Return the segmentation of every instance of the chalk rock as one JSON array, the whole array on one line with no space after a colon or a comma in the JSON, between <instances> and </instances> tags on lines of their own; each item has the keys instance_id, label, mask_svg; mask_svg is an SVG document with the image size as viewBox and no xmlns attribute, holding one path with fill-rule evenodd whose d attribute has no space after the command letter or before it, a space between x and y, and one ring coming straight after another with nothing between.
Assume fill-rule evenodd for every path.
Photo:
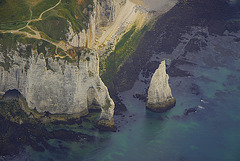
<instances>
[{"instance_id":1,"label":"chalk rock","mask_svg":"<svg viewBox=\"0 0 240 161\"><path fill-rule=\"evenodd\" d=\"M155 112L163 112L175 106L176 100L172 95L171 90L171 89L168 82L169 78L168 74L166 72L166 68L165 61L162 61L158 68L153 75L151 80L149 89L148 90L148 99L146 104L147 108Z\"/></svg>"},{"instance_id":2,"label":"chalk rock","mask_svg":"<svg viewBox=\"0 0 240 161\"><path fill-rule=\"evenodd\" d=\"M41 113L47 111L53 114L74 114L85 113L90 109L96 108L101 109L101 119L111 120L114 112L114 103L110 97L107 88L104 84L99 76L99 59L97 54L93 52L90 52L82 54L81 58L77 64L72 63L62 60L54 60L51 58L46 58L41 54L33 53L31 57L25 58L20 57L18 52L16 51L12 54L8 53L12 57L16 64L13 64L7 72L4 68L0 66L0 92L5 92L12 89L16 89L25 97L30 109L35 109ZM3 61L1 57L0 61ZM46 59L48 60L46 65Z\"/></svg>"}]
</instances>

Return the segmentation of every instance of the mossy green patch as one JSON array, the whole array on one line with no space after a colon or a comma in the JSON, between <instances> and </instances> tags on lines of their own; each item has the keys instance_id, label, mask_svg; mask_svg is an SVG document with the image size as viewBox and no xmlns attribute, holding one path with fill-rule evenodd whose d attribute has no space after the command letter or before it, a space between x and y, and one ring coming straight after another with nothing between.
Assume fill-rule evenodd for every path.
<instances>
[{"instance_id":1,"label":"mossy green patch","mask_svg":"<svg viewBox=\"0 0 240 161\"><path fill-rule=\"evenodd\" d=\"M102 109L107 110L111 107L110 100L106 98L105 101L105 106L102 107L104 108Z\"/></svg>"},{"instance_id":2,"label":"mossy green patch","mask_svg":"<svg viewBox=\"0 0 240 161\"><path fill-rule=\"evenodd\" d=\"M51 39L51 41L62 40L66 40L67 26L67 21L65 19L58 17L50 16L52 17L47 17L47 18L41 21L37 21L30 23L39 31L41 31L47 35L47 37L45 36L43 36L47 38L47 39Z\"/></svg>"},{"instance_id":3,"label":"mossy green patch","mask_svg":"<svg viewBox=\"0 0 240 161\"><path fill-rule=\"evenodd\" d=\"M111 83L115 74L119 71L120 67L124 64L129 57L134 53L137 46L141 38L144 34L149 28L151 26L147 25L141 29L137 29L136 26L133 26L121 39L116 45L115 49L105 60L101 62L100 67L100 71L102 80L107 84Z\"/></svg>"},{"instance_id":4,"label":"mossy green patch","mask_svg":"<svg viewBox=\"0 0 240 161\"><path fill-rule=\"evenodd\" d=\"M0 29L6 28L8 25L12 27L17 26L23 21L27 21L30 17L30 12L29 7L26 2L26 0L0 0Z\"/></svg>"},{"instance_id":5,"label":"mossy green patch","mask_svg":"<svg viewBox=\"0 0 240 161\"><path fill-rule=\"evenodd\" d=\"M13 30L21 28L25 26L26 26L27 22L25 21L16 21L14 22L0 23L0 30Z\"/></svg>"},{"instance_id":6,"label":"mossy green patch","mask_svg":"<svg viewBox=\"0 0 240 161\"><path fill-rule=\"evenodd\" d=\"M115 132L116 131L116 127L114 125L114 119L112 118L111 120L103 119L98 120L95 124L96 127L101 131L110 131Z\"/></svg>"},{"instance_id":7,"label":"mossy green patch","mask_svg":"<svg viewBox=\"0 0 240 161\"><path fill-rule=\"evenodd\" d=\"M4 70L8 71L9 69L12 65L14 63L12 59L12 55L14 54L12 51L12 49L17 50L17 45L16 47L17 40L20 36L21 35L4 34L0 34L0 41L1 47L1 51L0 51L3 57L3 58L0 62L0 67L1 65L4 69ZM11 54L8 54L9 53Z\"/></svg>"},{"instance_id":8,"label":"mossy green patch","mask_svg":"<svg viewBox=\"0 0 240 161\"><path fill-rule=\"evenodd\" d=\"M70 22L74 31L75 32L79 32L83 29L88 29L89 16L93 9L93 0L85 0L80 3L76 0L62 0L60 4L54 8L46 12L42 16L42 20L34 21L30 24L36 29L43 32L48 36L48 40L66 40L66 34L68 31L68 22ZM36 19L45 11L54 6L60 1L58 0L37 0L33 1L25 0L0 0L0 11L1 15L0 20L0 30L4 30L17 29L24 27L30 19ZM30 11L32 11L32 18L31 17ZM29 30L25 32L28 32L32 34ZM23 29L24 31L27 29Z\"/></svg>"},{"instance_id":9,"label":"mossy green patch","mask_svg":"<svg viewBox=\"0 0 240 161\"><path fill-rule=\"evenodd\" d=\"M38 18L42 12L54 6L58 3L59 0L41 0L41 2L36 5L32 7L31 6L32 12L32 19Z\"/></svg>"},{"instance_id":10,"label":"mossy green patch","mask_svg":"<svg viewBox=\"0 0 240 161\"><path fill-rule=\"evenodd\" d=\"M30 58L28 57L32 56L32 50L37 50L38 54L43 53L45 57L49 57L50 55L54 54L56 47L48 42L41 40L36 39L28 38L23 35L9 34L1 34L0 32L0 37L1 51L0 51L3 55L3 59L4 60L0 61L0 66L5 67L3 68L7 71L13 64L15 64L13 57L16 53L15 51L17 51L18 55L23 58ZM17 45L20 41L21 45Z\"/></svg>"},{"instance_id":11,"label":"mossy green patch","mask_svg":"<svg viewBox=\"0 0 240 161\"><path fill-rule=\"evenodd\" d=\"M0 100L0 115L2 115L6 120L10 120L12 122L21 123L19 124L26 123L30 123L28 122L35 123L37 122L33 119L29 118L29 116L21 109L19 104L18 101L12 101Z\"/></svg>"},{"instance_id":12,"label":"mossy green patch","mask_svg":"<svg viewBox=\"0 0 240 161\"><path fill-rule=\"evenodd\" d=\"M89 21L89 17L91 12L93 8L93 0L85 0L80 3L82 4L78 4L76 0L62 0L62 3L55 9L58 11L58 15L61 17L63 17L69 21L70 22L71 22L74 32L79 32L83 29L85 29L88 27L87 25Z\"/></svg>"}]
</instances>

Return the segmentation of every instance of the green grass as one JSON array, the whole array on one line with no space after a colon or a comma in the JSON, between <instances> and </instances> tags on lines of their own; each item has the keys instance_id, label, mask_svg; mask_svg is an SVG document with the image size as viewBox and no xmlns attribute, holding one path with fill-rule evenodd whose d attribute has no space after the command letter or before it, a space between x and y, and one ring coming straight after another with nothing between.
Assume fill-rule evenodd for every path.
<instances>
[{"instance_id":1,"label":"green grass","mask_svg":"<svg viewBox=\"0 0 240 161\"><path fill-rule=\"evenodd\" d=\"M59 56L65 57L67 55L65 53L60 51L59 54L60 52Z\"/></svg>"},{"instance_id":2,"label":"green grass","mask_svg":"<svg viewBox=\"0 0 240 161\"><path fill-rule=\"evenodd\" d=\"M22 110L18 102L16 101L4 101L0 100L0 112L1 116L2 116L7 120L9 120L13 122L20 123L20 122L25 123L36 123L38 122L33 119L30 119L26 113Z\"/></svg>"},{"instance_id":3,"label":"green grass","mask_svg":"<svg viewBox=\"0 0 240 161\"><path fill-rule=\"evenodd\" d=\"M89 21L89 14L92 10L93 9L88 7L89 5L93 5L93 0L86 0L82 1L81 5L78 5L76 0L62 0L62 3L57 7L58 15L67 19L71 22L73 29L75 32L79 32L83 29L87 29L87 25L86 25ZM82 12L84 11L84 8L86 12Z\"/></svg>"},{"instance_id":4,"label":"green grass","mask_svg":"<svg viewBox=\"0 0 240 161\"><path fill-rule=\"evenodd\" d=\"M31 38L28 38L23 35L9 34L1 34L0 32L0 37L1 51L3 55L4 59L0 62L0 66L3 66L6 71L14 64L14 59L13 61L12 55L16 54L15 50L17 50L17 42L21 42L22 44L26 45L26 49L20 48L18 50L19 57L28 58L32 55L32 49L37 50L38 54L43 53L45 57L50 57L51 54L54 54L56 47L53 45L45 41ZM48 50L48 52L47 52L45 48L49 49Z\"/></svg>"},{"instance_id":5,"label":"green grass","mask_svg":"<svg viewBox=\"0 0 240 161\"><path fill-rule=\"evenodd\" d=\"M136 29L136 26L133 26L121 39L116 45L115 50L112 52L110 54L106 59L105 61L101 62L100 67L101 79L102 77L103 82L107 84L111 83L115 75L119 70L120 68L133 53L134 53L141 38L144 34L149 28L149 25L147 25L140 29L141 30Z\"/></svg>"},{"instance_id":6,"label":"green grass","mask_svg":"<svg viewBox=\"0 0 240 161\"><path fill-rule=\"evenodd\" d=\"M43 0L35 6L31 8L32 10L33 16L32 14L32 19L38 18L42 12L54 6L58 3L59 0ZM42 17L44 17L46 13L42 15L44 16Z\"/></svg>"},{"instance_id":7,"label":"green grass","mask_svg":"<svg viewBox=\"0 0 240 161\"><path fill-rule=\"evenodd\" d=\"M30 14L29 7L26 2L26 0L0 0L0 25L9 25L7 24L13 25L13 23L20 23L21 21L25 21L29 19L30 18Z\"/></svg>"},{"instance_id":8,"label":"green grass","mask_svg":"<svg viewBox=\"0 0 240 161\"><path fill-rule=\"evenodd\" d=\"M58 43L58 41L50 37L44 32L40 32L41 37L46 40L48 40L52 42Z\"/></svg>"},{"instance_id":9,"label":"green grass","mask_svg":"<svg viewBox=\"0 0 240 161\"><path fill-rule=\"evenodd\" d=\"M38 29L37 30L44 32L48 37L49 37L55 40L66 40L66 36L65 36L67 32L67 21L64 19L63 18L50 16L51 17L47 17L45 20L33 22L30 24L34 26Z\"/></svg>"},{"instance_id":10,"label":"green grass","mask_svg":"<svg viewBox=\"0 0 240 161\"><path fill-rule=\"evenodd\" d=\"M67 56L63 59L66 61L70 63L73 63L77 61L72 59L68 56Z\"/></svg>"},{"instance_id":11,"label":"green grass","mask_svg":"<svg viewBox=\"0 0 240 161\"><path fill-rule=\"evenodd\" d=\"M80 5L76 0L62 0L62 2L55 8L43 14L42 19L44 20L39 21L35 21L30 24L34 29L41 31L41 36L46 39L51 41L56 42L61 40L66 41L66 34L68 31L68 20L72 25L72 29L73 27L74 32L80 32L84 29L88 29L89 16L93 8L93 0L83 0ZM0 14L1 12L0 21L0 30L12 30L21 28L25 26L30 18L30 7L32 11L32 19L38 18L42 12L56 5L60 0L0 0ZM31 34L35 33L26 28L25 28L20 31L25 31Z\"/></svg>"},{"instance_id":12,"label":"green grass","mask_svg":"<svg viewBox=\"0 0 240 161\"><path fill-rule=\"evenodd\" d=\"M23 27L26 26L27 22L17 21L15 22L2 23L2 25L0 22L0 30L15 30Z\"/></svg>"}]
</instances>

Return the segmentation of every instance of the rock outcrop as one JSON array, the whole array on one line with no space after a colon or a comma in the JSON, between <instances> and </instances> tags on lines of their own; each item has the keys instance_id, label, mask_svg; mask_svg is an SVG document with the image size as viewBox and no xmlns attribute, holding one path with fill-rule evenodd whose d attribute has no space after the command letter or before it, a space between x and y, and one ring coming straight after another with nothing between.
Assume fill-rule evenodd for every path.
<instances>
[{"instance_id":1,"label":"rock outcrop","mask_svg":"<svg viewBox=\"0 0 240 161\"><path fill-rule=\"evenodd\" d=\"M5 71L3 67L0 67L0 91L5 92L11 89L17 89L25 97L30 109L35 109L39 112L43 112L47 111L53 114L68 114L87 113L89 108L97 108L101 109L101 118L104 119L111 120L114 112L114 103L110 97L107 88L104 84L99 76L99 62L98 55L93 52L86 52L81 54L81 57L78 63L69 63L64 60L54 60L51 58L45 58L43 54L39 54L34 50L32 56L28 58L23 58L18 55L20 54L16 52L11 56L15 63L9 69L9 71Z\"/></svg>"},{"instance_id":2,"label":"rock outcrop","mask_svg":"<svg viewBox=\"0 0 240 161\"><path fill-rule=\"evenodd\" d=\"M172 95L170 87L168 82L169 78L168 74L166 72L166 68L165 61L162 61L158 68L153 75L150 84L148 91L148 99L146 105L149 110L156 112L163 112L175 106L176 100Z\"/></svg>"},{"instance_id":3,"label":"rock outcrop","mask_svg":"<svg viewBox=\"0 0 240 161\"><path fill-rule=\"evenodd\" d=\"M93 48L98 50L98 53L105 53L105 50L110 48L114 46L119 40L131 27L131 26L136 25L140 28L148 22L150 14L144 7L137 3L132 2L132 0L104 0L100 1L94 0L94 6L92 11L89 17L88 29L84 29L79 33L75 33L72 28L69 21L69 31L67 35L69 44L75 47L80 47Z\"/></svg>"},{"instance_id":4,"label":"rock outcrop","mask_svg":"<svg viewBox=\"0 0 240 161\"><path fill-rule=\"evenodd\" d=\"M75 29L78 33L73 30L74 19L67 19L68 26L66 32L66 41L62 40L61 41L49 39L45 34L39 35L39 37L29 36L37 41L26 40L29 34L21 35L22 32L18 31L13 32L7 31L2 32L2 34L8 33L13 40L3 44L4 39L0 39L2 44L0 44L0 92L5 92L12 89L18 90L26 99L29 109L35 109L39 112L49 112L53 114L87 114L89 109L101 109L100 121L97 122L98 126L109 126L113 127L114 123L113 119L114 107L114 103L110 97L107 88L104 84L99 76L99 57L104 60L115 47L116 43L120 40L122 36L134 26L141 29L148 21L151 14L136 0L102 0L104 1L93 0L93 4L86 6L89 10L87 15L88 21L84 21L85 26L81 32ZM24 29L31 28L27 25ZM13 37L17 35L17 39Z\"/></svg>"}]
</instances>

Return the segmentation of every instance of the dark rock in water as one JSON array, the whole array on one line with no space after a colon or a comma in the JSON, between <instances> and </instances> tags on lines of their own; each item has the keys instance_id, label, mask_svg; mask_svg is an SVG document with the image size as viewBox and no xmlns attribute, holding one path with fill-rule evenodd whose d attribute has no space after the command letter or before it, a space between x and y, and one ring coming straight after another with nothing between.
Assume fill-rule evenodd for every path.
<instances>
[{"instance_id":1,"label":"dark rock in water","mask_svg":"<svg viewBox=\"0 0 240 161\"><path fill-rule=\"evenodd\" d=\"M81 124L82 122L82 120L77 118L74 118L70 119L66 120L68 121L63 121L57 120L52 122L52 124L56 125L60 125L60 124L64 125L68 125Z\"/></svg>"},{"instance_id":2,"label":"dark rock in water","mask_svg":"<svg viewBox=\"0 0 240 161\"><path fill-rule=\"evenodd\" d=\"M180 43L182 34L184 34L190 31L192 26L204 27L209 28L213 23L218 24L223 24L222 26L225 28L218 31L219 26L214 28L209 29L210 34L221 33L225 30L229 30L236 31L237 29L229 21L227 25L223 25L225 24L224 19L226 20L231 14L232 16L232 11L227 2L223 0L179 0L179 2L169 11L160 17L153 28L153 31L147 31L140 42L134 54L130 56L129 60L122 66L114 79L114 85L118 91L125 91L131 89L137 79L140 72L147 64L153 53L159 53L158 57L161 57L161 53L172 54L172 52L179 43ZM188 47L186 52L191 51L193 56L197 56L195 51L199 50L199 47L207 45L202 41L192 40ZM189 76L192 74L175 67L176 68L170 67L167 72L171 76ZM180 58L181 54L176 57Z\"/></svg>"},{"instance_id":3,"label":"dark rock in water","mask_svg":"<svg viewBox=\"0 0 240 161\"><path fill-rule=\"evenodd\" d=\"M207 46L207 45L203 40L196 38L192 38L185 47L185 51L188 52L195 52L200 51L201 48Z\"/></svg>"},{"instance_id":4,"label":"dark rock in water","mask_svg":"<svg viewBox=\"0 0 240 161\"><path fill-rule=\"evenodd\" d=\"M23 148L24 145L31 146L33 150L42 152L46 149L51 150L49 151L53 151L57 148L49 144L47 141L51 139L57 139L67 141L82 141L80 140L89 141L93 141L95 137L84 134L68 130L61 129L59 130L54 130L50 132L46 129L46 125L40 123L39 121L29 117L20 107L19 103L16 101L0 101L0 156L11 155L19 154L19 150Z\"/></svg>"},{"instance_id":5,"label":"dark rock in water","mask_svg":"<svg viewBox=\"0 0 240 161\"><path fill-rule=\"evenodd\" d=\"M115 104L114 115L120 115L128 110L127 109L126 107L122 102L121 98L119 98L118 94L119 93L115 91L117 90L113 88L115 87L110 86L109 88L108 86L109 93Z\"/></svg>"},{"instance_id":6,"label":"dark rock in water","mask_svg":"<svg viewBox=\"0 0 240 161\"><path fill-rule=\"evenodd\" d=\"M127 111L127 109L125 105L120 101L119 101L115 102L114 116L115 115L120 115L125 112Z\"/></svg>"},{"instance_id":7,"label":"dark rock in water","mask_svg":"<svg viewBox=\"0 0 240 161\"><path fill-rule=\"evenodd\" d=\"M190 109L185 109L184 114L186 117L189 113L193 113L197 112L197 109L195 108L188 108Z\"/></svg>"},{"instance_id":8,"label":"dark rock in water","mask_svg":"<svg viewBox=\"0 0 240 161\"><path fill-rule=\"evenodd\" d=\"M146 65L146 66L143 67L143 73L142 74L144 78L149 78L154 72L158 67L159 66L159 62L155 61L150 61L152 62L148 62Z\"/></svg>"},{"instance_id":9,"label":"dark rock in water","mask_svg":"<svg viewBox=\"0 0 240 161\"><path fill-rule=\"evenodd\" d=\"M194 84L192 84L190 88L192 94L199 95L200 94L200 90L198 85Z\"/></svg>"},{"instance_id":10,"label":"dark rock in water","mask_svg":"<svg viewBox=\"0 0 240 161\"><path fill-rule=\"evenodd\" d=\"M189 72L181 70L181 69L173 67L174 66L170 66L167 70L167 74L168 73L170 77L181 77L192 76Z\"/></svg>"},{"instance_id":11,"label":"dark rock in water","mask_svg":"<svg viewBox=\"0 0 240 161\"><path fill-rule=\"evenodd\" d=\"M111 120L103 119L98 120L95 124L96 128L97 128L101 131L107 131L116 132L117 129L115 125L114 127L114 119L112 118Z\"/></svg>"},{"instance_id":12,"label":"dark rock in water","mask_svg":"<svg viewBox=\"0 0 240 161\"><path fill-rule=\"evenodd\" d=\"M172 98L168 100L167 101L160 104L156 104L152 105L147 103L146 108L150 110L151 111L160 113L165 112L172 108L176 105L176 99L174 98Z\"/></svg>"},{"instance_id":13,"label":"dark rock in water","mask_svg":"<svg viewBox=\"0 0 240 161\"><path fill-rule=\"evenodd\" d=\"M65 141L78 141L82 140L93 141L94 139L94 137L93 136L85 135L87 134L77 133L73 131L62 129L59 130L55 130L49 133L49 137L52 139L57 139Z\"/></svg>"},{"instance_id":14,"label":"dark rock in water","mask_svg":"<svg viewBox=\"0 0 240 161\"><path fill-rule=\"evenodd\" d=\"M146 94L136 94L134 95L133 96L133 97L138 99L144 102L148 101L147 100L147 98Z\"/></svg>"},{"instance_id":15,"label":"dark rock in water","mask_svg":"<svg viewBox=\"0 0 240 161\"><path fill-rule=\"evenodd\" d=\"M194 66L195 64L189 62L184 60L179 59L177 60L173 60L170 65L168 69L167 68L167 73L168 73L170 77L184 77L191 76L193 75L188 72L189 71L184 71L178 68L177 66L182 65L189 65Z\"/></svg>"}]
</instances>

